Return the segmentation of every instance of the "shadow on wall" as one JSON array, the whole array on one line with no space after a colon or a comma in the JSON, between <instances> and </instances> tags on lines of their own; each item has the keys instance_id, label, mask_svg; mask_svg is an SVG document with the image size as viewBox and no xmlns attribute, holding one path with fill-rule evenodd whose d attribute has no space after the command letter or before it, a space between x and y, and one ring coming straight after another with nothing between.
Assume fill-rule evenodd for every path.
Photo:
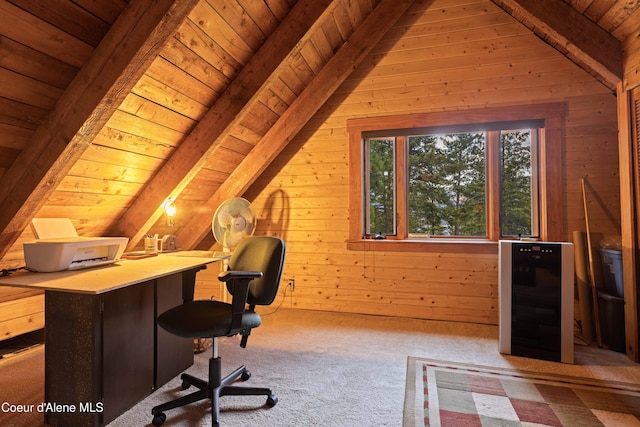
<instances>
[{"instance_id":1,"label":"shadow on wall","mask_svg":"<svg viewBox=\"0 0 640 427\"><path fill-rule=\"evenodd\" d=\"M287 239L286 233L288 229L290 218L290 214L289 197L285 191L281 190L277 190L270 193L265 203L261 218L258 223L259 228L264 229L265 234L270 235L276 235L283 239L286 243Z\"/></svg>"},{"instance_id":2,"label":"shadow on wall","mask_svg":"<svg viewBox=\"0 0 640 427\"><path fill-rule=\"evenodd\" d=\"M617 215L616 215L611 211L611 207L601 198L598 192L587 178L584 181L586 189L585 193L587 200L591 200L594 202L593 204L589 203L591 205L590 209L596 208L601 210L603 214L610 222L614 230L621 230L621 225Z\"/></svg>"}]
</instances>

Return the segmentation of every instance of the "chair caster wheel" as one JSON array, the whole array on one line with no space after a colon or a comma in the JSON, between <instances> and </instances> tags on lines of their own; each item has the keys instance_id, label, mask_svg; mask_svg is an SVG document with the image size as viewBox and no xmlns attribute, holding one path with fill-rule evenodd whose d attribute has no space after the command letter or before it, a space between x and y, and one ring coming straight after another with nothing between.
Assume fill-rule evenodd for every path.
<instances>
[{"instance_id":1,"label":"chair caster wheel","mask_svg":"<svg viewBox=\"0 0 640 427\"><path fill-rule=\"evenodd\" d=\"M166 420L166 414L165 414L161 412L155 415L154 416L152 423L155 426L161 426Z\"/></svg>"},{"instance_id":2,"label":"chair caster wheel","mask_svg":"<svg viewBox=\"0 0 640 427\"><path fill-rule=\"evenodd\" d=\"M191 385L189 382L185 381L183 381L181 385L181 389L184 390L188 389Z\"/></svg>"},{"instance_id":3,"label":"chair caster wheel","mask_svg":"<svg viewBox=\"0 0 640 427\"><path fill-rule=\"evenodd\" d=\"M277 404L278 400L278 399L277 395L273 394L272 394L270 395L269 395L266 402L267 406L272 407L273 407Z\"/></svg>"},{"instance_id":4,"label":"chair caster wheel","mask_svg":"<svg viewBox=\"0 0 640 427\"><path fill-rule=\"evenodd\" d=\"M244 382L245 381L249 379L250 379L252 374L251 371L246 370L241 374L241 378Z\"/></svg>"}]
</instances>

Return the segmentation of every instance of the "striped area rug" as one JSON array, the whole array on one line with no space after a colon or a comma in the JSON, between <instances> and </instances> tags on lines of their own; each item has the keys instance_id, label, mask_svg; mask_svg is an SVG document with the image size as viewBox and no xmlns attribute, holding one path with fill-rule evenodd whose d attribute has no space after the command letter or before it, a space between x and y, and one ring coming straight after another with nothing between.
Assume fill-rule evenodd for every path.
<instances>
[{"instance_id":1,"label":"striped area rug","mask_svg":"<svg viewBox=\"0 0 640 427\"><path fill-rule=\"evenodd\" d=\"M404 426L482 427L491 426L640 426L640 386L635 384L604 382L595 380L559 375L480 366L409 357L408 362L404 414Z\"/></svg>"}]
</instances>

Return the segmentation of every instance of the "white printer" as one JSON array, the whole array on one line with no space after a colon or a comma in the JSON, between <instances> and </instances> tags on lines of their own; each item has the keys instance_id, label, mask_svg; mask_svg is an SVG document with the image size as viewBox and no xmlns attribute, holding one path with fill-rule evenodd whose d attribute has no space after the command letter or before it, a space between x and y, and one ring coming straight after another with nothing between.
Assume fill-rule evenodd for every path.
<instances>
[{"instance_id":1,"label":"white printer","mask_svg":"<svg viewBox=\"0 0 640 427\"><path fill-rule=\"evenodd\" d=\"M36 218L32 220L31 226L37 241L23 243L24 254L27 270L39 272L52 272L66 270L72 270L110 264L119 260L123 253L128 242L128 237L80 237L69 218Z\"/></svg>"}]
</instances>

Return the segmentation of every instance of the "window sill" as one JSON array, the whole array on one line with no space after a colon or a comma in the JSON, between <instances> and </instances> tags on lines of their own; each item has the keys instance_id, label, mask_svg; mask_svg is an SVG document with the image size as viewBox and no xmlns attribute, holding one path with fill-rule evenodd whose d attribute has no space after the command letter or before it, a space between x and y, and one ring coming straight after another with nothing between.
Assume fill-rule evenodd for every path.
<instances>
[{"instance_id":1,"label":"window sill","mask_svg":"<svg viewBox=\"0 0 640 427\"><path fill-rule=\"evenodd\" d=\"M498 242L486 240L459 239L428 239L398 240L388 239L384 240L364 239L359 240L351 240L347 241L347 250L369 251L413 252L448 253L498 254Z\"/></svg>"}]
</instances>

